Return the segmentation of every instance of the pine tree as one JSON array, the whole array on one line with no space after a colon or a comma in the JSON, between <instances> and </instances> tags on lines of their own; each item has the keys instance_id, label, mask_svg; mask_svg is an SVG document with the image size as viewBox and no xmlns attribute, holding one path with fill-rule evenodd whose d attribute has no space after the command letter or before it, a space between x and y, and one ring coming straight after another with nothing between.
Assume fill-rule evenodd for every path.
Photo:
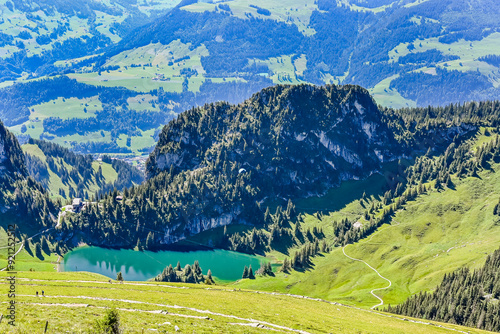
<instances>
[{"instance_id":1,"label":"pine tree","mask_svg":"<svg viewBox=\"0 0 500 334\"><path fill-rule=\"evenodd\" d=\"M117 278L116 280L121 282L121 281L125 280L123 278L122 272L121 274L121 270L119 273L118 271Z\"/></svg>"},{"instance_id":2,"label":"pine tree","mask_svg":"<svg viewBox=\"0 0 500 334\"><path fill-rule=\"evenodd\" d=\"M142 251L143 249L143 247L140 237L137 239L137 243L136 246L139 251Z\"/></svg>"},{"instance_id":3,"label":"pine tree","mask_svg":"<svg viewBox=\"0 0 500 334\"><path fill-rule=\"evenodd\" d=\"M46 236L42 236L41 241L41 247L44 252L49 255L50 255L50 249L46 238L44 237Z\"/></svg>"},{"instance_id":4,"label":"pine tree","mask_svg":"<svg viewBox=\"0 0 500 334\"><path fill-rule=\"evenodd\" d=\"M445 177L445 186L448 188L452 188L453 184L451 180L451 178L449 174L447 173Z\"/></svg>"},{"instance_id":5,"label":"pine tree","mask_svg":"<svg viewBox=\"0 0 500 334\"><path fill-rule=\"evenodd\" d=\"M42 253L42 249L40 243L36 243L35 246L35 254L38 258L42 258L43 257Z\"/></svg>"},{"instance_id":6,"label":"pine tree","mask_svg":"<svg viewBox=\"0 0 500 334\"><path fill-rule=\"evenodd\" d=\"M282 265L280 269L281 272L288 273L291 271L291 264L289 259L287 258L285 258Z\"/></svg>"},{"instance_id":7,"label":"pine tree","mask_svg":"<svg viewBox=\"0 0 500 334\"><path fill-rule=\"evenodd\" d=\"M199 262L200 261L196 260L193 265L193 270L195 274L195 275L200 276L202 274L202 270L199 264Z\"/></svg>"},{"instance_id":8,"label":"pine tree","mask_svg":"<svg viewBox=\"0 0 500 334\"><path fill-rule=\"evenodd\" d=\"M254 273L253 272L251 264L248 269L248 278L251 279L255 279Z\"/></svg>"},{"instance_id":9,"label":"pine tree","mask_svg":"<svg viewBox=\"0 0 500 334\"><path fill-rule=\"evenodd\" d=\"M248 269L247 265L246 267L245 265L242 276L243 279L248 278L248 273L249 275Z\"/></svg>"},{"instance_id":10,"label":"pine tree","mask_svg":"<svg viewBox=\"0 0 500 334\"><path fill-rule=\"evenodd\" d=\"M150 250L154 248L154 237L152 232L150 231L148 234L146 241L146 249Z\"/></svg>"},{"instance_id":11,"label":"pine tree","mask_svg":"<svg viewBox=\"0 0 500 334\"><path fill-rule=\"evenodd\" d=\"M296 210L295 206L291 200L292 199L289 199L287 205L286 214L288 218L292 220L296 218Z\"/></svg>"}]
</instances>

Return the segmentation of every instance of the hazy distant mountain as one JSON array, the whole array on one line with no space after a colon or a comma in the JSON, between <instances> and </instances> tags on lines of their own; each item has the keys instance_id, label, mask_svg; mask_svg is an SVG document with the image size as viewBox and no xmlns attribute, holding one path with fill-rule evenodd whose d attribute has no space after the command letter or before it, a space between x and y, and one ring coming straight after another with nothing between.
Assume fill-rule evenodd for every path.
<instances>
[{"instance_id":1,"label":"hazy distant mountain","mask_svg":"<svg viewBox=\"0 0 500 334\"><path fill-rule=\"evenodd\" d=\"M288 5L284 2L255 0L252 4L241 0L202 2L184 1L163 16L150 15L147 22L137 18L140 13L170 6L163 2L146 6L89 2L79 5L43 4L44 11L36 11L44 23L53 17L42 13L55 13L69 20L47 45L36 44L36 39L44 34L36 18L29 19L38 27L37 35L27 27L19 38L19 27L2 29L5 45L3 80L16 79L19 84L0 89L0 115L14 133L58 142L81 152L145 154L152 149L162 126L181 111L215 101L241 102L260 89L276 84L325 83L358 84L368 89L378 104L393 107L444 105L449 103L499 98L500 68L500 24L498 16L491 14L500 11L498 2L490 0L465 2L460 0L348 1L300 0ZM34 1L30 6L13 3L13 11L4 9L6 14L33 15ZM120 35L111 21L126 16L132 25L123 25ZM49 74L43 85L18 79L36 77ZM26 53L14 45L19 42L26 44ZM146 24L126 34L132 26ZM2 27L14 24L6 19ZM65 75L75 80L71 82L59 75ZM76 32L80 37L70 39Z\"/></svg>"}]
</instances>

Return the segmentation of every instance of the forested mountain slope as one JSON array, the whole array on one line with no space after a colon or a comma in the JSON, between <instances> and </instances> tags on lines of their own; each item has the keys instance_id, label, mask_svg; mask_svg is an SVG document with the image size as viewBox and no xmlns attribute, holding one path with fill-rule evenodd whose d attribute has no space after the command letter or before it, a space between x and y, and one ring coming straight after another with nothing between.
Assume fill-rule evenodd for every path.
<instances>
[{"instance_id":1,"label":"forested mountain slope","mask_svg":"<svg viewBox=\"0 0 500 334\"><path fill-rule=\"evenodd\" d=\"M123 194L125 200L117 204L113 196L106 197L104 210L94 208L82 215L70 217L71 225L87 229L88 224L92 242L134 246L137 240L150 239L150 245L166 245L212 228L233 224L248 224L265 227L270 233L274 226L274 233L288 229L286 221L293 221L297 218L291 203L283 211L283 216L278 210L272 220L264 202L321 194L345 180L362 179L382 170L383 163L405 156L424 155L427 151L443 152L452 143L458 145L481 125L497 126L500 109L497 102L432 109L378 110L367 91L357 86L333 86L317 87L300 85L296 86L278 86L261 91L245 102L236 106L223 103L213 104L186 111L164 128L159 141L147 164L148 181L143 185L126 190ZM407 181L411 184L437 179L445 184L451 172L469 173L476 169L474 160L463 160L453 166L453 170L428 166L412 177L403 165L396 163L395 169L385 183L386 201L396 198L405 192ZM337 242L344 244L358 239L378 226L391 211L386 208L383 216L369 221L365 231L354 229L344 238L350 225L344 222L338 231L344 237ZM263 233L261 245L267 244L268 235Z\"/></svg>"},{"instance_id":2,"label":"forested mountain slope","mask_svg":"<svg viewBox=\"0 0 500 334\"><path fill-rule=\"evenodd\" d=\"M499 277L500 267L500 250L496 250L493 254L489 254L483 267L476 270L471 270L463 268L445 276L441 284L431 293L421 293L410 298L402 304L397 306L387 308L389 312L410 316L453 323L500 332L500 311L498 301L500 297L500 281ZM496 216L500 214L499 208L500 204L494 209Z\"/></svg>"},{"instance_id":3,"label":"forested mountain slope","mask_svg":"<svg viewBox=\"0 0 500 334\"><path fill-rule=\"evenodd\" d=\"M98 198L99 194L115 189L121 190L125 187L141 184L144 178L141 172L124 161L113 159L105 155L96 160L90 155L75 154L68 149L52 143L34 139L30 139L22 148L26 156L26 162L29 174L54 196L58 195L65 199L79 197L86 199Z\"/></svg>"},{"instance_id":4,"label":"forested mountain slope","mask_svg":"<svg viewBox=\"0 0 500 334\"><path fill-rule=\"evenodd\" d=\"M258 204L267 197L301 195L321 193L345 180L366 177L380 168L382 162L396 158L399 149L393 137L381 120L381 114L366 91L356 86L338 86L317 87L302 85L298 86L278 86L261 91L243 104L237 105L218 103L186 111L164 128L157 146L147 164L148 182L125 193L127 198L117 215L113 208L115 204L112 198L107 200L109 211L89 212L89 222L109 221L111 225L123 220L137 227L136 231L122 231L135 241L149 231L155 231L155 244L167 244L208 229L233 223L263 225L265 216ZM109 233L107 242L125 242ZM101 230L90 228L101 239Z\"/></svg>"},{"instance_id":5,"label":"forested mountain slope","mask_svg":"<svg viewBox=\"0 0 500 334\"><path fill-rule=\"evenodd\" d=\"M57 211L54 203L49 199L48 194L35 180L28 176L28 170L25 164L25 157L17 140L0 122L0 224L18 223L19 227L19 232L22 233L30 229L36 230L41 227L49 227L53 225Z\"/></svg>"}]
</instances>

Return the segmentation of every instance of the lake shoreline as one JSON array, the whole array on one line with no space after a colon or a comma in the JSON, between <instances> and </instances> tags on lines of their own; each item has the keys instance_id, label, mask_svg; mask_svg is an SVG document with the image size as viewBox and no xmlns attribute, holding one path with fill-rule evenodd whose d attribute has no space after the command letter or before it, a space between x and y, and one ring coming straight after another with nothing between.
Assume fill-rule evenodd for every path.
<instances>
[{"instance_id":1,"label":"lake shoreline","mask_svg":"<svg viewBox=\"0 0 500 334\"><path fill-rule=\"evenodd\" d=\"M162 272L164 268L171 264L174 268L179 261L182 268L188 264L192 266L198 260L204 273L210 269L213 275L225 283L235 281L241 278L244 266L251 266L255 271L259 268L263 258L252 255L217 249L197 249L182 247L174 247L176 249L151 251L147 250L139 251L131 249L119 249L111 247L103 247L83 245L66 253L59 266L60 271L87 271L103 275L114 280L118 272L122 272L125 280L132 281L148 281Z\"/></svg>"}]
</instances>

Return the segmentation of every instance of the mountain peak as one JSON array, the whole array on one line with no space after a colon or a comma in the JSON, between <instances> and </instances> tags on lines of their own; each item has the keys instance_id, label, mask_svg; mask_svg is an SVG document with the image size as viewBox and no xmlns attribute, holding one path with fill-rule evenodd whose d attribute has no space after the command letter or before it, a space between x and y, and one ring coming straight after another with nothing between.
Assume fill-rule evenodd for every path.
<instances>
[{"instance_id":1,"label":"mountain peak","mask_svg":"<svg viewBox=\"0 0 500 334\"><path fill-rule=\"evenodd\" d=\"M222 103L206 105L183 113L163 129L158 143L147 164L149 178L174 167L180 170L194 170L206 167L212 167L220 151L226 152L227 160L254 170L259 169L259 173L287 187L320 192L342 180L365 177L378 169L381 162L395 158L391 149L394 139L381 120L380 112L367 91L357 86L279 85L263 89L238 106Z\"/></svg>"}]
</instances>

